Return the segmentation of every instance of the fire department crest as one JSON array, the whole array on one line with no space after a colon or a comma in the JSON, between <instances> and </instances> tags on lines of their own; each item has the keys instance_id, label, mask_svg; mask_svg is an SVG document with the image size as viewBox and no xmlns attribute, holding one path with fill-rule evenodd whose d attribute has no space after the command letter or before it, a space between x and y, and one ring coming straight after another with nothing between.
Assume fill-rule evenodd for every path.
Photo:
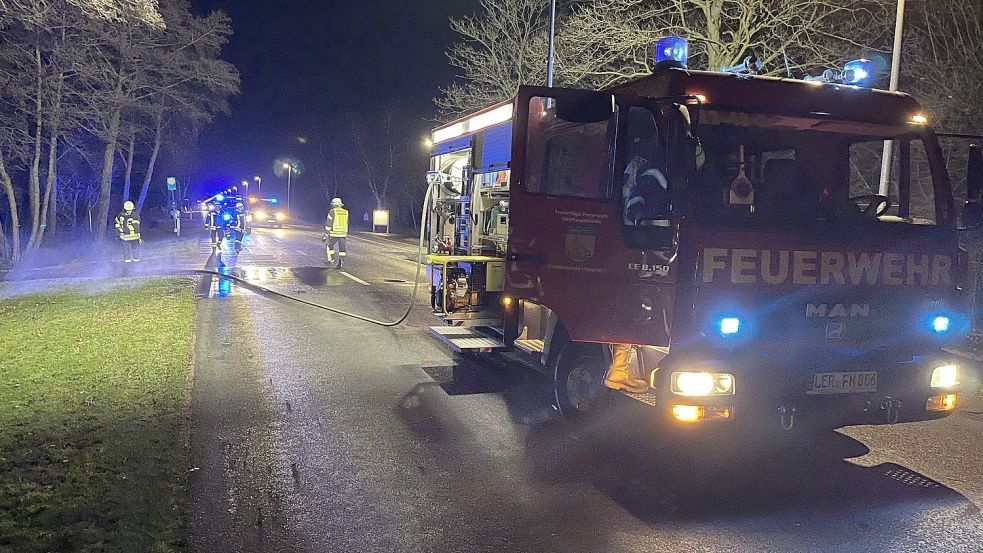
<instances>
[{"instance_id":1,"label":"fire department crest","mask_svg":"<svg viewBox=\"0 0 983 553\"><path fill-rule=\"evenodd\" d=\"M586 262L595 254L596 234L596 228L587 226L570 226L566 228L565 247L565 252L568 258L572 261L580 263Z\"/></svg>"}]
</instances>

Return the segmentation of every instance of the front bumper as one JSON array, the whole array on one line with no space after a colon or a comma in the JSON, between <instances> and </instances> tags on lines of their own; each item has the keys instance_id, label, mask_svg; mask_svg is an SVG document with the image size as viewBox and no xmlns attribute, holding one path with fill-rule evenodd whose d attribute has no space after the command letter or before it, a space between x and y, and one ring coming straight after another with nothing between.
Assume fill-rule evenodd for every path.
<instances>
[{"instance_id":1,"label":"front bumper","mask_svg":"<svg viewBox=\"0 0 983 553\"><path fill-rule=\"evenodd\" d=\"M962 382L966 381L968 367L941 354L904 361L830 361L821 362L787 361L777 365L765 359L738 363L724 359L694 359L666 362L653 376L656 397L655 408L660 419L680 427L726 426L742 430L773 427L815 426L829 428L857 424L889 424L937 419L949 415L953 410L928 410L925 405L929 398L962 392L962 385L945 388L932 388L930 384L932 371L941 364L954 363L960 365ZM670 391L669 381L672 371L693 369L726 372L735 376L735 394L729 395L695 397L676 395ZM876 390L861 392L813 394L815 373L848 372L877 371ZM674 414L674 405L703 407L706 418L697 422L681 422ZM725 414L714 419L711 413Z\"/></svg>"}]
</instances>

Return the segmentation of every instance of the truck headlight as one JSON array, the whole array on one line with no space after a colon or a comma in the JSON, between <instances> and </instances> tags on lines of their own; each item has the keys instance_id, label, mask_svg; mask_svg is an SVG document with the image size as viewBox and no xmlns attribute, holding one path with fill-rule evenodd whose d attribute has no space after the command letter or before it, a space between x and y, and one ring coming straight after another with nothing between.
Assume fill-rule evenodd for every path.
<instances>
[{"instance_id":1,"label":"truck headlight","mask_svg":"<svg viewBox=\"0 0 983 553\"><path fill-rule=\"evenodd\" d=\"M266 220L267 218L267 214L263 211L256 211L255 214L256 219L261 220Z\"/></svg>"},{"instance_id":2,"label":"truck headlight","mask_svg":"<svg viewBox=\"0 0 983 553\"><path fill-rule=\"evenodd\" d=\"M735 379L733 375L727 373L693 372L672 372L670 379L670 389L676 395L688 396L734 395L735 391Z\"/></svg>"},{"instance_id":3,"label":"truck headlight","mask_svg":"<svg viewBox=\"0 0 983 553\"><path fill-rule=\"evenodd\" d=\"M959 384L958 375L958 366L953 364L938 366L932 372L930 384L932 388L946 388L958 385Z\"/></svg>"},{"instance_id":4,"label":"truck headlight","mask_svg":"<svg viewBox=\"0 0 983 553\"><path fill-rule=\"evenodd\" d=\"M286 218L286 215L282 213L278 212L275 215L275 219L278 220L282 220Z\"/></svg>"}]
</instances>

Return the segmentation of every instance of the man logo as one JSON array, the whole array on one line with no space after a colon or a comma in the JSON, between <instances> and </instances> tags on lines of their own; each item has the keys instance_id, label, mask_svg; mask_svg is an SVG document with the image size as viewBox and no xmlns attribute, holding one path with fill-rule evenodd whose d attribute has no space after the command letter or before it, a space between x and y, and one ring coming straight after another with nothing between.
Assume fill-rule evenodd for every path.
<instances>
[{"instance_id":1,"label":"man logo","mask_svg":"<svg viewBox=\"0 0 983 553\"><path fill-rule=\"evenodd\" d=\"M870 317L870 308L869 304L844 304L838 303L831 306L825 303L818 304L808 303L805 312L805 317L810 318L845 318Z\"/></svg>"}]
</instances>

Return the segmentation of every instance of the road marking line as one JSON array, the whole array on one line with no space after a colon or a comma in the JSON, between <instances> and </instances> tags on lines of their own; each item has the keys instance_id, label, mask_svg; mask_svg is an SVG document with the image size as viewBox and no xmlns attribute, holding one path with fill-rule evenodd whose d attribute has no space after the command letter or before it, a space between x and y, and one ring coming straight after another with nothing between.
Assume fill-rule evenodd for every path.
<instances>
[{"instance_id":1,"label":"road marking line","mask_svg":"<svg viewBox=\"0 0 983 553\"><path fill-rule=\"evenodd\" d=\"M295 250L296 252L306 256L308 256L309 255L305 252L300 250Z\"/></svg>"},{"instance_id":2,"label":"road marking line","mask_svg":"<svg viewBox=\"0 0 983 553\"><path fill-rule=\"evenodd\" d=\"M388 239L376 237L369 238L361 235L349 235L349 237L354 239L357 241L362 241L380 246L390 247L393 245L400 246L408 251L412 251L417 249L418 244L406 243Z\"/></svg>"},{"instance_id":3,"label":"road marking line","mask_svg":"<svg viewBox=\"0 0 983 553\"><path fill-rule=\"evenodd\" d=\"M414 242L406 242L386 237L370 234L359 233L351 235L352 237L368 241L383 241L411 248L417 245L418 240L414 236Z\"/></svg>"},{"instance_id":4,"label":"road marking line","mask_svg":"<svg viewBox=\"0 0 983 553\"><path fill-rule=\"evenodd\" d=\"M371 285L367 282L344 271L339 271L340 273L341 274L358 283L366 286L370 286Z\"/></svg>"}]
</instances>

